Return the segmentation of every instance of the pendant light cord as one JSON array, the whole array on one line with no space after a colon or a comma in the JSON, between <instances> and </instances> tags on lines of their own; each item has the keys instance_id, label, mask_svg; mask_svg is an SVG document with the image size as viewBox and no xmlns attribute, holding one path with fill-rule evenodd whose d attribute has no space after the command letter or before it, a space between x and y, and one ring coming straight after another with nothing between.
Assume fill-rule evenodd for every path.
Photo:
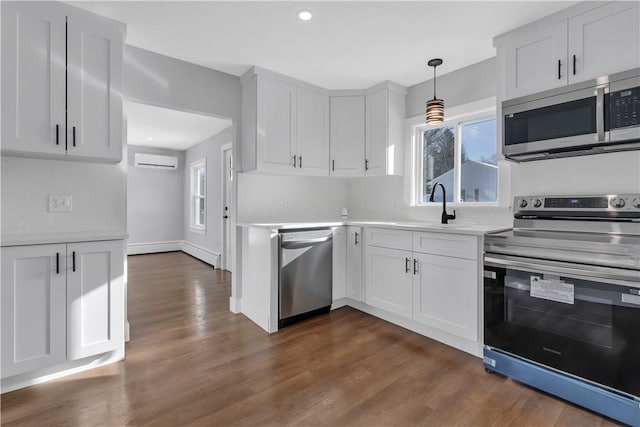
<instances>
[{"instance_id":1,"label":"pendant light cord","mask_svg":"<svg viewBox=\"0 0 640 427\"><path fill-rule=\"evenodd\" d=\"M434 79L433 77L434 83L434 100L437 99L436 94L436 66L433 67L434 71Z\"/></svg>"}]
</instances>

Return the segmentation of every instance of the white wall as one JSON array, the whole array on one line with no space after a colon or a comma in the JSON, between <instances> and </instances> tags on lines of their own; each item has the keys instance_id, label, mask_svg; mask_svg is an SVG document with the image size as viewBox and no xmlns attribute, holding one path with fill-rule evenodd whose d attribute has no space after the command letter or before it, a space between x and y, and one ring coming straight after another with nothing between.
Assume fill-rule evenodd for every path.
<instances>
[{"instance_id":1,"label":"white wall","mask_svg":"<svg viewBox=\"0 0 640 427\"><path fill-rule=\"evenodd\" d=\"M125 171L124 162L116 165L54 160L48 160L8 157L3 156L1 161L2 225L2 238L18 235L92 232L97 233L105 232L124 233L126 228ZM72 212L48 212L48 197L50 195L72 195Z\"/></svg>"},{"instance_id":2,"label":"white wall","mask_svg":"<svg viewBox=\"0 0 640 427\"><path fill-rule=\"evenodd\" d=\"M129 237L128 245L136 244L166 242L178 242L184 239L183 225L184 221L183 194L184 162L184 152L178 151L136 146L128 145L127 195L127 225ZM178 157L178 170L168 170L149 168L134 168L134 159L135 153L143 153L164 155Z\"/></svg>"},{"instance_id":3,"label":"white wall","mask_svg":"<svg viewBox=\"0 0 640 427\"><path fill-rule=\"evenodd\" d=\"M341 178L269 175L253 173L242 173L237 175L238 197L238 222L290 222L303 221L309 222L320 221L336 221L340 219L341 209L348 206L349 201L347 180Z\"/></svg>"},{"instance_id":4,"label":"white wall","mask_svg":"<svg viewBox=\"0 0 640 427\"><path fill-rule=\"evenodd\" d=\"M441 205L425 207L413 207L409 205L410 195L410 167L412 157L410 139L412 135L405 135L405 177L392 176L355 178L349 179L349 212L351 218L373 219L382 220L440 221L442 209ZM444 75L437 77L437 96L445 100L445 112L454 107L496 96L496 59L492 58ZM502 225L510 225L512 218L508 205L510 200L510 164L500 161L499 187L501 203L499 207L485 207L471 206L455 207L458 222L472 222ZM426 101L433 97L433 80L428 80L408 88L406 103L407 118L424 114ZM448 212L452 213L452 208L448 206Z\"/></svg>"},{"instance_id":5,"label":"white wall","mask_svg":"<svg viewBox=\"0 0 640 427\"><path fill-rule=\"evenodd\" d=\"M223 210L222 199L222 168L221 147L231 142L234 128L230 127L186 150L184 174L183 178L185 183L183 204L184 208L184 216L183 231L185 241L205 250L219 255L223 253L221 231ZM206 234L199 234L190 229L191 216L190 171L190 164L206 158L206 182L205 186L206 196Z\"/></svg>"}]
</instances>

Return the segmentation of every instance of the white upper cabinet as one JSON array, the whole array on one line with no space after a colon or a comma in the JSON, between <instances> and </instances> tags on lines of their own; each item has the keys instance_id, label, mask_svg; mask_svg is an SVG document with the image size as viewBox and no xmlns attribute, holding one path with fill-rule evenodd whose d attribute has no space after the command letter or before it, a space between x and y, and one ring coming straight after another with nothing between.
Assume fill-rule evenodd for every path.
<instances>
[{"instance_id":1,"label":"white upper cabinet","mask_svg":"<svg viewBox=\"0 0 640 427\"><path fill-rule=\"evenodd\" d=\"M243 170L273 173L316 175L329 175L329 97L320 90L315 91L282 80L259 74L243 80Z\"/></svg>"},{"instance_id":2,"label":"white upper cabinet","mask_svg":"<svg viewBox=\"0 0 640 427\"><path fill-rule=\"evenodd\" d=\"M640 3L636 2L617 1L603 5L592 2L584 2L523 28L497 38L494 43L498 48L499 61L504 67L504 99L510 99L611 74L640 66Z\"/></svg>"},{"instance_id":3,"label":"white upper cabinet","mask_svg":"<svg viewBox=\"0 0 640 427\"><path fill-rule=\"evenodd\" d=\"M98 158L118 162L122 159L123 118L122 85L123 40L120 31L108 22L91 16L86 16L78 13L69 16L68 31L68 81L67 92L68 116L66 137L68 154L87 159Z\"/></svg>"},{"instance_id":4,"label":"white upper cabinet","mask_svg":"<svg viewBox=\"0 0 640 427\"><path fill-rule=\"evenodd\" d=\"M328 95L298 87L296 91L296 147L295 152L298 157L298 171L303 174L316 175L328 175L329 171L330 136L330 107Z\"/></svg>"},{"instance_id":5,"label":"white upper cabinet","mask_svg":"<svg viewBox=\"0 0 640 427\"><path fill-rule=\"evenodd\" d=\"M57 4L51 3L21 2L2 2L2 152L19 152L25 155L65 155L65 14Z\"/></svg>"},{"instance_id":6,"label":"white upper cabinet","mask_svg":"<svg viewBox=\"0 0 640 427\"><path fill-rule=\"evenodd\" d=\"M365 175L401 175L402 173L405 111L405 100L406 90L395 85L389 85L366 95L365 170Z\"/></svg>"},{"instance_id":7,"label":"white upper cabinet","mask_svg":"<svg viewBox=\"0 0 640 427\"><path fill-rule=\"evenodd\" d=\"M571 67L569 74L569 83L590 79L640 66L640 4L636 1L617 1L579 15L568 20L569 54L569 60Z\"/></svg>"},{"instance_id":8,"label":"white upper cabinet","mask_svg":"<svg viewBox=\"0 0 640 427\"><path fill-rule=\"evenodd\" d=\"M506 98L512 98L562 86L567 85L567 63L566 59L567 41L566 22L558 24L535 31L524 33L513 39L505 46L506 52L506 73L505 77L506 91Z\"/></svg>"},{"instance_id":9,"label":"white upper cabinet","mask_svg":"<svg viewBox=\"0 0 640 427\"><path fill-rule=\"evenodd\" d=\"M364 176L365 144L365 95L361 96L343 96L331 97L330 138L331 165L330 174L334 176Z\"/></svg>"},{"instance_id":10,"label":"white upper cabinet","mask_svg":"<svg viewBox=\"0 0 640 427\"><path fill-rule=\"evenodd\" d=\"M259 77L258 82L257 137L257 148L258 164L257 168L265 172L279 172L294 167L298 160L292 157L296 155L294 149L295 143L294 139L295 135L296 90L294 86L275 80Z\"/></svg>"},{"instance_id":11,"label":"white upper cabinet","mask_svg":"<svg viewBox=\"0 0 640 427\"><path fill-rule=\"evenodd\" d=\"M254 67L241 77L242 91L242 164L244 173L252 171L293 175L333 176L398 175L402 173L406 89L394 83L386 82L368 90L330 91L265 70Z\"/></svg>"},{"instance_id":12,"label":"white upper cabinet","mask_svg":"<svg viewBox=\"0 0 640 427\"><path fill-rule=\"evenodd\" d=\"M2 2L2 150L4 154L33 157L112 162L119 162L122 158L122 67L124 26L96 15L55 2Z\"/></svg>"}]
</instances>

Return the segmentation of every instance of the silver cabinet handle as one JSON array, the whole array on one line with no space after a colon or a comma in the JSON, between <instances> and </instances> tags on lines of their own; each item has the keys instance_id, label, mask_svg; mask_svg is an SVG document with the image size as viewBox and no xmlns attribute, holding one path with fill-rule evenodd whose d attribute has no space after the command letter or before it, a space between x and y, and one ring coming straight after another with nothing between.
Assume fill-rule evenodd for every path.
<instances>
[{"instance_id":1,"label":"silver cabinet handle","mask_svg":"<svg viewBox=\"0 0 640 427\"><path fill-rule=\"evenodd\" d=\"M410 271L410 258L406 257L408 258L405 258L405 273L409 273Z\"/></svg>"},{"instance_id":2,"label":"silver cabinet handle","mask_svg":"<svg viewBox=\"0 0 640 427\"><path fill-rule=\"evenodd\" d=\"M413 273L414 275L418 274L418 261L419 260L415 259L413 261Z\"/></svg>"},{"instance_id":3,"label":"silver cabinet handle","mask_svg":"<svg viewBox=\"0 0 640 427\"><path fill-rule=\"evenodd\" d=\"M293 157L293 167L296 168L296 166L297 156L295 155L291 156Z\"/></svg>"},{"instance_id":4,"label":"silver cabinet handle","mask_svg":"<svg viewBox=\"0 0 640 427\"><path fill-rule=\"evenodd\" d=\"M354 244L357 245L358 245L359 241L359 239L358 241L359 233L357 232L355 232Z\"/></svg>"},{"instance_id":5,"label":"silver cabinet handle","mask_svg":"<svg viewBox=\"0 0 640 427\"><path fill-rule=\"evenodd\" d=\"M300 156L302 155L298 156L299 160L299 167L302 168L302 156Z\"/></svg>"}]
</instances>

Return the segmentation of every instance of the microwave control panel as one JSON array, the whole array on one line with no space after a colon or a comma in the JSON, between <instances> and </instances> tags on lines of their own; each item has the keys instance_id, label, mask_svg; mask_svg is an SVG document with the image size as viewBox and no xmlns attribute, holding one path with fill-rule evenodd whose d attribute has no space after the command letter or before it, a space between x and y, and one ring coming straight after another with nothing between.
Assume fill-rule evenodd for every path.
<instances>
[{"instance_id":1,"label":"microwave control panel","mask_svg":"<svg viewBox=\"0 0 640 427\"><path fill-rule=\"evenodd\" d=\"M640 123L640 87L631 88L617 91L610 93L610 126L612 129L617 128L622 128L632 126L638 126Z\"/></svg>"}]
</instances>

